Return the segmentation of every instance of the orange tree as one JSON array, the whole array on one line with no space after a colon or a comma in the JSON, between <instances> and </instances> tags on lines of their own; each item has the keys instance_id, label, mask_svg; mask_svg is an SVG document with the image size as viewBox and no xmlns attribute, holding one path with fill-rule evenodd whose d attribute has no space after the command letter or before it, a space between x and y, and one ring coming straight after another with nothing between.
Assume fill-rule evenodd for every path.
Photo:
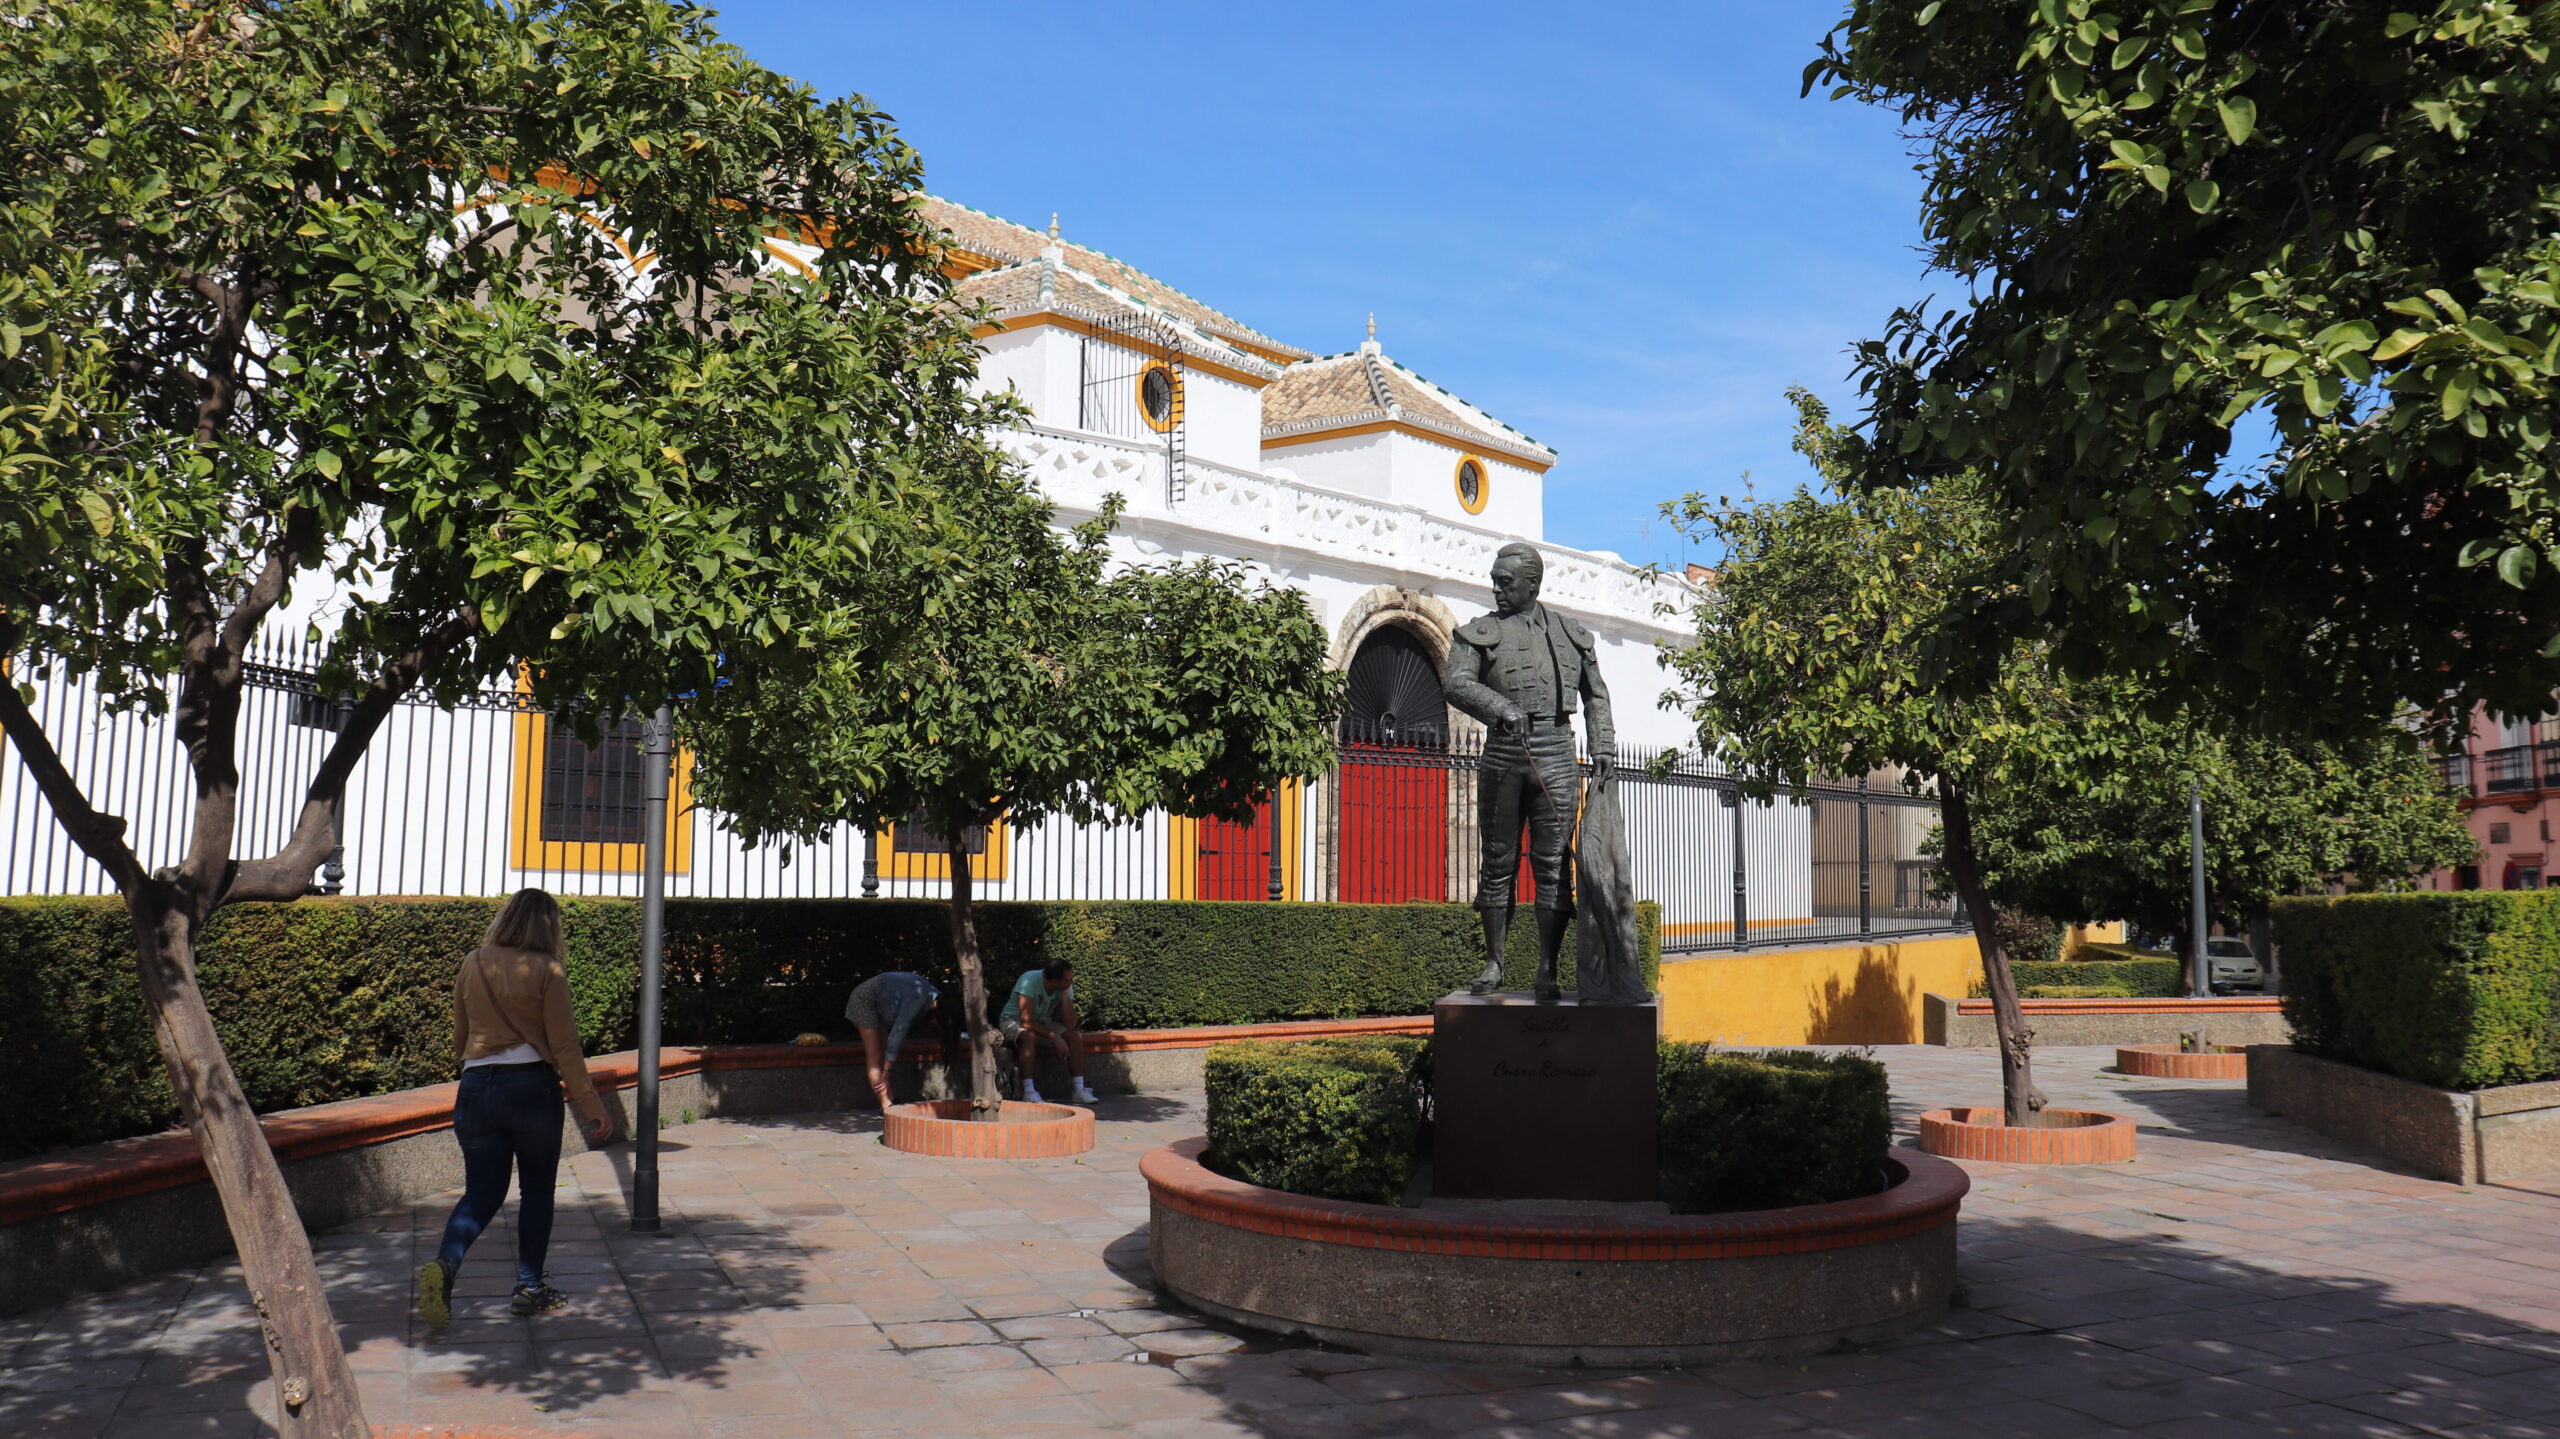
<instances>
[{"instance_id":1,"label":"orange tree","mask_svg":"<svg viewBox=\"0 0 2560 1439\"><path fill-rule=\"evenodd\" d=\"M944 304L913 203L918 160L863 102L821 100L718 42L701 10L654 0L98 1L12 12L0 61L0 650L12 663L0 724L68 834L123 892L155 1035L231 1226L277 1382L283 1433L358 1439L367 1429L302 1227L195 983L195 937L221 904L300 896L329 845L331 805L393 705L412 695L450 698L522 667L541 701L639 707L722 674L742 695L808 659L801 616L819 613L812 573L845 574L948 526L923 476L978 423L965 321ZM350 718L299 792L298 828L275 854L235 854L243 668L262 629L295 592L333 594L326 683L352 696ZM175 852L140 853L30 711L34 685L84 677L121 707L171 713L193 810ZM779 271L759 243L777 232L804 241L805 278ZM859 641L859 622L829 610L837 642Z\"/></svg>"},{"instance_id":2,"label":"orange tree","mask_svg":"<svg viewBox=\"0 0 2560 1439\"><path fill-rule=\"evenodd\" d=\"M1285 780L1316 778L1330 762L1342 676L1326 667L1327 637L1298 592L1251 581L1226 562L1112 568L1106 538L1119 506L1066 534L1052 526L1052 508L1026 482L1008 476L989 446L969 472L976 504L940 547L909 547L903 573L872 564L849 586L842 624L874 625L888 612L908 617L903 640L889 647L818 646L828 657L807 684L712 691L684 710L697 797L752 843L814 839L842 824L915 826L946 841L950 868L950 922L970 1040L973 1116L994 1119L999 1103L986 985L974 920L972 839L1001 824L1024 829L1046 820L1133 823L1152 811L1242 821Z\"/></svg>"},{"instance_id":3,"label":"orange tree","mask_svg":"<svg viewBox=\"0 0 2560 1439\"><path fill-rule=\"evenodd\" d=\"M2560 682L2560 470L2551 441L2560 374L2560 4L2492 0L1853 0L1805 81L1898 113L1921 159L1925 246L1959 298L1904 308L1858 356L1865 440L1847 467L1855 487L1910 485L1969 470L1984 477L2029 605L1988 618L2043 633L2073 672L2139 674L2170 698L2214 704L2266 726L2355 738L2412 705L2457 731L2476 702L2512 714L2541 714ZM1997 648L1969 638L1940 652L1950 664Z\"/></svg>"}]
</instances>

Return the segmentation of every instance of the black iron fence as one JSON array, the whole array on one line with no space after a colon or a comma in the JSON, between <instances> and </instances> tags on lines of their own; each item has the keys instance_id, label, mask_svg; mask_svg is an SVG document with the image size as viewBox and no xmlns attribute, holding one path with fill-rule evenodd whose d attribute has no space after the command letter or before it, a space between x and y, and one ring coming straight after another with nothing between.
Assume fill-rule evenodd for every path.
<instances>
[{"instance_id":1,"label":"black iron fence","mask_svg":"<svg viewBox=\"0 0 2560 1439\"><path fill-rule=\"evenodd\" d=\"M1246 825L1151 814L1118 826L1004 825L966 838L982 894L991 899L1277 899L1377 903L1472 900L1482 869L1476 822L1481 741L1408 727L1397 733L1345 733L1334 768L1315 782L1288 785ZM638 895L644 833L638 720L609 722L593 746L513 689L494 687L447 709L423 700L398 706L353 774L340 818L340 848L315 877L316 892L354 895L495 894L532 884L568 895ZM1934 804L1889 785L1844 782L1757 804L1741 799L1731 779L1700 756L1632 753L1617 769L1638 896L1661 904L1667 950L1684 953L1949 929L1959 920L1937 893L1925 844L1937 822ZM841 829L818 844L750 850L689 799L688 764L679 756L668 839L670 895L702 897L938 896L948 889L949 846L920 828ZM148 865L176 861L190 820L187 774L166 719L109 710L85 683L37 683L37 718L97 806L128 821L128 837ZM314 681L315 653L289 646L264 653L250 672L240 725L239 854L264 854L280 846L338 722L339 704ZM105 893L113 884L66 839L14 750L0 764L0 894ZM1534 898L1533 877L1515 877L1519 902Z\"/></svg>"}]
</instances>

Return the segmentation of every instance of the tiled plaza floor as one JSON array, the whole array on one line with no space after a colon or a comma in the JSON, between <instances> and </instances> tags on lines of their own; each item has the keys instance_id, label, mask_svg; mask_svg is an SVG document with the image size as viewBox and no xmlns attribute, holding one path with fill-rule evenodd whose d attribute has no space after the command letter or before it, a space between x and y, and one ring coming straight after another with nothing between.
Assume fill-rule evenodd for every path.
<instances>
[{"instance_id":1,"label":"tiled plaza floor","mask_svg":"<svg viewBox=\"0 0 2560 1439\"><path fill-rule=\"evenodd\" d=\"M512 1235L493 1230L465 1268L463 1317L440 1337L411 1318L410 1275L432 1248L450 1198L422 1203L317 1241L376 1422L498 1422L619 1439L979 1434L1720 1436L1788 1432L1824 1435L2560 1435L2560 1198L2423 1181L2249 1109L2238 1085L2123 1079L2103 1072L2109 1051L2055 1048L2039 1055L2053 1100L2138 1114L2143 1157L2132 1165L2042 1170L1977 1164L1962 1223L1961 1305L1925 1334L1798 1362L1639 1373L1546 1372L1387 1360L1221 1332L1157 1301L1147 1279L1142 1152L1200 1129L1196 1094L1106 1100L1101 1147L1076 1161L932 1161L882 1150L870 1116L700 1123L668 1131L665 1236L627 1234L617 1152L577 1159L562 1189L554 1278L582 1297L572 1311L527 1321L504 1315ZM0 1435L258 1436L269 1388L234 1270L214 1265L0 1323ZM1989 1051L1886 1050L1903 1125L1921 1107L1996 1100L1996 1064Z\"/></svg>"}]
</instances>

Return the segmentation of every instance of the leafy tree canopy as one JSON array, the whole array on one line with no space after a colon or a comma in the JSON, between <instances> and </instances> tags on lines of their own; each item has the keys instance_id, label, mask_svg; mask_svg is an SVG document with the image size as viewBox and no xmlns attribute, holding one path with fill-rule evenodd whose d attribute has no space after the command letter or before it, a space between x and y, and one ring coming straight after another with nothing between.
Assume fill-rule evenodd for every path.
<instances>
[{"instance_id":1,"label":"leafy tree canopy","mask_svg":"<svg viewBox=\"0 0 2560 1439\"><path fill-rule=\"evenodd\" d=\"M2267 723L2366 734L2405 704L2457 723L2475 700L2512 713L2541 713L2560 676L2560 584L2552 419L2560 362L2560 70L2560 8L2519 0L1938 0L1855 0L1805 81L1900 113L1920 152L1929 257L1963 289L1956 304L1905 308L1856 359L1866 410L1844 466L1854 485L1890 489L1975 471L2018 556L2024 606L1977 617L2043 628L2073 672L2141 674L2169 702L2210 701ZM1938 658L1977 688L1990 684L1991 647L1946 644ZM2262 424L2274 437L2263 460L2234 441Z\"/></svg>"},{"instance_id":2,"label":"leafy tree canopy","mask_svg":"<svg viewBox=\"0 0 2560 1439\"><path fill-rule=\"evenodd\" d=\"M2229 928L2244 927L2263 914L2274 898L2337 882L2357 890L2405 889L2429 871L2469 862L2476 852L2461 805L2405 731L2348 744L2293 745L2256 737L2223 738L2162 725L2150 728L2150 756L2095 791L2030 781L1987 791L1977 804L1975 835L1995 903L2072 923L2124 919L2151 933L2185 934L2191 897L2189 787L2199 787L2205 811L2207 882L2211 916Z\"/></svg>"}]
</instances>

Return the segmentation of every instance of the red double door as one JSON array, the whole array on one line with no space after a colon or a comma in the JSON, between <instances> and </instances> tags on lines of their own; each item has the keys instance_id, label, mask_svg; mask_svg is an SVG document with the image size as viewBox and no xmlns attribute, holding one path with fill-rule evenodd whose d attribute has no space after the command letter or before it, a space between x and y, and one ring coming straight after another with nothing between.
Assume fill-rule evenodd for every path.
<instances>
[{"instance_id":1,"label":"red double door","mask_svg":"<svg viewBox=\"0 0 2560 1439\"><path fill-rule=\"evenodd\" d=\"M1201 819L1196 828L1197 857L1194 892L1198 898L1209 900L1268 900L1271 895L1273 829L1271 803L1267 800L1258 805L1250 825L1215 819Z\"/></svg>"},{"instance_id":2,"label":"red double door","mask_svg":"<svg viewBox=\"0 0 2560 1439\"><path fill-rule=\"evenodd\" d=\"M1444 756L1424 751L1399 751L1385 746L1347 745L1339 771L1340 899L1346 902L1371 904L1448 899L1449 782Z\"/></svg>"}]
</instances>

